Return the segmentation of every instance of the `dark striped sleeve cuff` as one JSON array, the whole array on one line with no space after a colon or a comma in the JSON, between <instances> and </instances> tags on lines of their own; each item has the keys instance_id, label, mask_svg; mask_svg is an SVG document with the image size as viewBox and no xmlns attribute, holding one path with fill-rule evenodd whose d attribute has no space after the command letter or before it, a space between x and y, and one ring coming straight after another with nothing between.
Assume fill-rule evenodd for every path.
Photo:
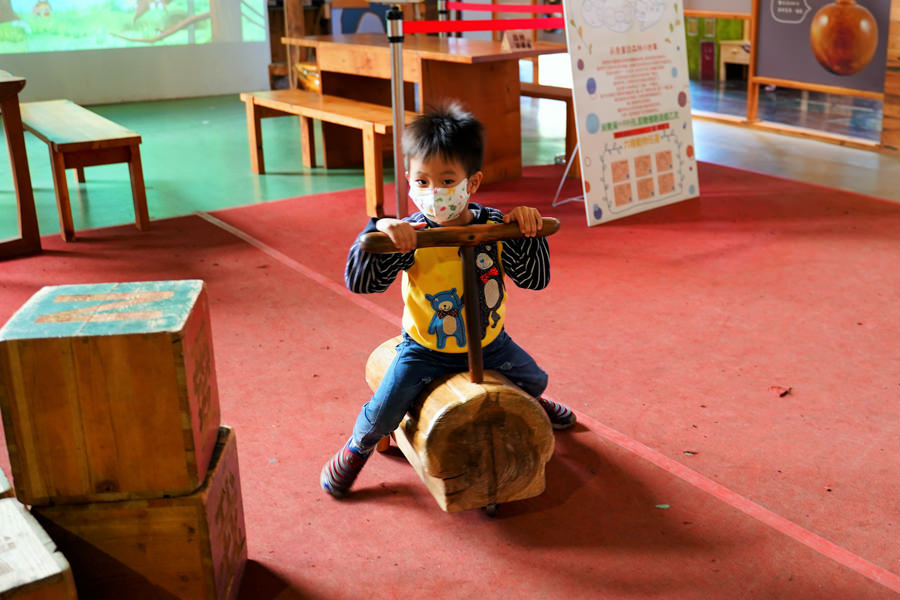
<instances>
[{"instance_id":1,"label":"dark striped sleeve cuff","mask_svg":"<svg viewBox=\"0 0 900 600\"><path fill-rule=\"evenodd\" d=\"M414 263L414 252L404 253L378 254L363 251L360 247L359 237L351 247L348 256L345 271L345 283L348 289L355 293L378 293L386 291L402 270L409 269ZM376 230L374 218L359 236Z\"/></svg>"},{"instance_id":2,"label":"dark striped sleeve cuff","mask_svg":"<svg viewBox=\"0 0 900 600\"><path fill-rule=\"evenodd\" d=\"M549 285L550 279L550 271L549 248L546 237L538 237L534 238L520 238L503 241L502 264L506 273L518 287L535 290L543 289Z\"/></svg>"}]
</instances>

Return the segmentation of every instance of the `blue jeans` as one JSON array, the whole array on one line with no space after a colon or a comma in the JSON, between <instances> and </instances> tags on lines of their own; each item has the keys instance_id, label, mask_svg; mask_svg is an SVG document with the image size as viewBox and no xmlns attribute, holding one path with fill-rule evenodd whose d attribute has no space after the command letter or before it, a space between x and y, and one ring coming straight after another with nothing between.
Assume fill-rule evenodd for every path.
<instances>
[{"instance_id":1,"label":"blue jeans","mask_svg":"<svg viewBox=\"0 0 900 600\"><path fill-rule=\"evenodd\" d=\"M426 348L414 341L404 333L402 342L397 346L397 353L372 398L362 408L354 426L352 438L357 447L365 449L370 448L396 428L422 390L438 377L468 371L467 353L443 353ZM536 363L533 358L516 344L503 330L496 339L483 349L484 369L498 371L534 398L539 398L547 386L548 376Z\"/></svg>"}]
</instances>

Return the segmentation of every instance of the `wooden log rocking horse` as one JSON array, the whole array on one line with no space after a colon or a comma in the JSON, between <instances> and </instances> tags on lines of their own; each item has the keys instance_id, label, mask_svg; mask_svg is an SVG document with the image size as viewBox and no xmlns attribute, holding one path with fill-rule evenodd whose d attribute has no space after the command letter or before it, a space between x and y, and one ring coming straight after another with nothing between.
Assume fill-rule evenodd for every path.
<instances>
[{"instance_id":1,"label":"wooden log rocking horse","mask_svg":"<svg viewBox=\"0 0 900 600\"><path fill-rule=\"evenodd\" d=\"M498 504L537 496L545 490L545 466L554 450L553 430L546 413L536 400L496 371L484 371L481 344L468 344L469 371L437 379L421 394L397 429L390 436L417 472L442 509L450 513L482 507L493 517ZM417 232L417 247L457 246L461 248L465 291L476 289L475 245L521 237L517 223L436 228ZM365 379L374 392L394 357L398 337L382 343L368 358ZM386 253L399 251L384 233L370 233L363 237L361 245L367 252ZM480 340L480 309L477 301L464 304L467 340ZM559 220L545 217L538 235L547 236L559 230ZM390 445L390 437L385 437L376 448L384 453Z\"/></svg>"}]
</instances>

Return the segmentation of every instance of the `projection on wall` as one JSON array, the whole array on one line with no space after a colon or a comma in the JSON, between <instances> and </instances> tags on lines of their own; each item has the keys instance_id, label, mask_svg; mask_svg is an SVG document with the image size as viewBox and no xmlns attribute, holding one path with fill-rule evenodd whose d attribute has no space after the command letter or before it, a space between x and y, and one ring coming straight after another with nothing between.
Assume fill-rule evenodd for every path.
<instances>
[{"instance_id":1,"label":"projection on wall","mask_svg":"<svg viewBox=\"0 0 900 600\"><path fill-rule=\"evenodd\" d=\"M212 42L257 42L267 40L265 0L0 0L0 54L49 52L172 45L204 44Z\"/></svg>"}]
</instances>

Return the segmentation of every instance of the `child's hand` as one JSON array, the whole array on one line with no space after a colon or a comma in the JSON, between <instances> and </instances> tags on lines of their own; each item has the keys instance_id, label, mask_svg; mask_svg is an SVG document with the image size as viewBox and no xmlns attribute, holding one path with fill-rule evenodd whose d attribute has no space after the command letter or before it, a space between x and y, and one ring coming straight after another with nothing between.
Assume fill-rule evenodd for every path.
<instances>
[{"instance_id":1,"label":"child's hand","mask_svg":"<svg viewBox=\"0 0 900 600\"><path fill-rule=\"evenodd\" d=\"M406 221L393 218L381 218L376 223L376 229L386 234L397 248L402 252L409 252L416 249L417 243L416 230L424 228L427 223L418 223L412 224Z\"/></svg>"},{"instance_id":2,"label":"child's hand","mask_svg":"<svg viewBox=\"0 0 900 600\"><path fill-rule=\"evenodd\" d=\"M542 227L542 218L540 213L536 208L520 206L515 208L504 216L504 223L517 222L521 233L526 237L534 237Z\"/></svg>"}]
</instances>

